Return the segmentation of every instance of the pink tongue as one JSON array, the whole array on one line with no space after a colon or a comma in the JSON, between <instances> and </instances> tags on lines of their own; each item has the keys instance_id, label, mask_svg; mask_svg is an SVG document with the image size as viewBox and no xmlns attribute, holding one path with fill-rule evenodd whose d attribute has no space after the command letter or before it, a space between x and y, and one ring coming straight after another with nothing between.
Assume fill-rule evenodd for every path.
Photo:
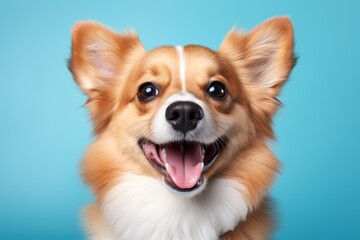
<instances>
[{"instance_id":1,"label":"pink tongue","mask_svg":"<svg viewBox=\"0 0 360 240\"><path fill-rule=\"evenodd\" d=\"M200 179L203 166L202 157L202 149L200 144L194 143L185 143L181 144L169 144L165 146L166 152L166 161L168 165L167 170L170 176L173 181L178 187L183 189L190 188L194 187L199 180Z\"/></svg>"}]
</instances>

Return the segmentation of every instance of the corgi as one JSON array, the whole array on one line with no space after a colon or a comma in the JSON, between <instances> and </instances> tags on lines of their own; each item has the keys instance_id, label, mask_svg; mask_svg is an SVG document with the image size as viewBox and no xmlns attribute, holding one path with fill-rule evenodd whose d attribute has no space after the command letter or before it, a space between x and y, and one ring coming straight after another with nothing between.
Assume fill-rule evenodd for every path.
<instances>
[{"instance_id":1,"label":"corgi","mask_svg":"<svg viewBox=\"0 0 360 240\"><path fill-rule=\"evenodd\" d=\"M88 99L86 104L93 122L95 139L86 152L82 164L82 175L96 197L96 201L85 208L84 223L89 239L112 240L202 240L267 239L273 227L267 193L281 165L268 146L269 140L273 139L272 118L280 104L277 98L295 63L293 51L293 27L288 17L277 17L266 21L246 34L234 28L226 35L217 51L198 45L174 46L162 46L149 51L145 50L135 31L119 34L96 22L81 22L76 24L72 32L72 44L69 68L76 82Z\"/></svg>"}]
</instances>

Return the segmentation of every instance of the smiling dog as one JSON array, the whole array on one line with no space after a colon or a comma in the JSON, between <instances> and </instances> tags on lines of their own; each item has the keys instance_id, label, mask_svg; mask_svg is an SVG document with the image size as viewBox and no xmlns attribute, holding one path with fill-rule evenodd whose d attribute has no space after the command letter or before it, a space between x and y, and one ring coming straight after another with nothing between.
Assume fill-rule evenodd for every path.
<instances>
[{"instance_id":1,"label":"smiling dog","mask_svg":"<svg viewBox=\"0 0 360 240\"><path fill-rule=\"evenodd\" d=\"M120 35L97 23L91 22L81 22L74 27L72 35L72 54L69 67L77 83L88 97L87 106L93 121L96 138L89 148L83 160L83 177L96 196L96 202L85 209L86 228L91 239L162 240L266 239L271 229L271 221L268 214L266 196L279 167L279 162L269 149L267 141L273 138L272 118L280 103L276 98L294 65L293 48L293 29L289 18L279 17L267 21L247 34L235 29L230 31L217 51L198 45L176 46L164 46L148 51L144 50L135 32Z\"/></svg>"}]
</instances>

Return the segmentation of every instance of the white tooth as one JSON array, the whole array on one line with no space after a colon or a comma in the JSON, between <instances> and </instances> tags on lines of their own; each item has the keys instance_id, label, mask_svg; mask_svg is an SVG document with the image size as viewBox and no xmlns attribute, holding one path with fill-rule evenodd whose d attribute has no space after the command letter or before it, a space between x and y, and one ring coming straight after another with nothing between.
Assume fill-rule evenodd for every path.
<instances>
[{"instance_id":1,"label":"white tooth","mask_svg":"<svg viewBox=\"0 0 360 240\"><path fill-rule=\"evenodd\" d=\"M169 173L170 171L170 167L168 163L165 163L165 167L167 172Z\"/></svg>"},{"instance_id":2,"label":"white tooth","mask_svg":"<svg viewBox=\"0 0 360 240\"><path fill-rule=\"evenodd\" d=\"M201 162L201 169L205 168L204 167L204 162Z\"/></svg>"},{"instance_id":3,"label":"white tooth","mask_svg":"<svg viewBox=\"0 0 360 240\"><path fill-rule=\"evenodd\" d=\"M161 149L163 150L161 151L163 160L166 164L166 151L165 147Z\"/></svg>"}]
</instances>

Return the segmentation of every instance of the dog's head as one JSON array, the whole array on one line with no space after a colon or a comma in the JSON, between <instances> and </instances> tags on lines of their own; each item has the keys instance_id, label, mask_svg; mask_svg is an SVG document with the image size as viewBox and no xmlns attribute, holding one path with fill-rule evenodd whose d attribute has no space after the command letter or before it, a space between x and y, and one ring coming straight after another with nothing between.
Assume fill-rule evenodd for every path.
<instances>
[{"instance_id":1,"label":"dog's head","mask_svg":"<svg viewBox=\"0 0 360 240\"><path fill-rule=\"evenodd\" d=\"M77 24L73 31L72 46L72 55L69 66L78 84L88 97L87 105L93 119L95 131L98 137L86 157L93 159L85 167L85 177L97 192L106 190L118 176L126 172L151 176L164 180L167 186L175 192L193 196L205 188L206 182L221 172L231 169L234 161L241 161L241 152L256 142L263 141L272 137L271 119L279 104L276 97L294 65L293 50L293 32L291 22L286 18L274 18L256 28L248 34L235 30L230 30L217 52L205 47L194 45L172 47L167 45L147 52L142 46L136 34L132 32L122 35L117 34L97 23L85 22ZM252 170L238 168L239 172Z\"/></svg>"}]
</instances>

